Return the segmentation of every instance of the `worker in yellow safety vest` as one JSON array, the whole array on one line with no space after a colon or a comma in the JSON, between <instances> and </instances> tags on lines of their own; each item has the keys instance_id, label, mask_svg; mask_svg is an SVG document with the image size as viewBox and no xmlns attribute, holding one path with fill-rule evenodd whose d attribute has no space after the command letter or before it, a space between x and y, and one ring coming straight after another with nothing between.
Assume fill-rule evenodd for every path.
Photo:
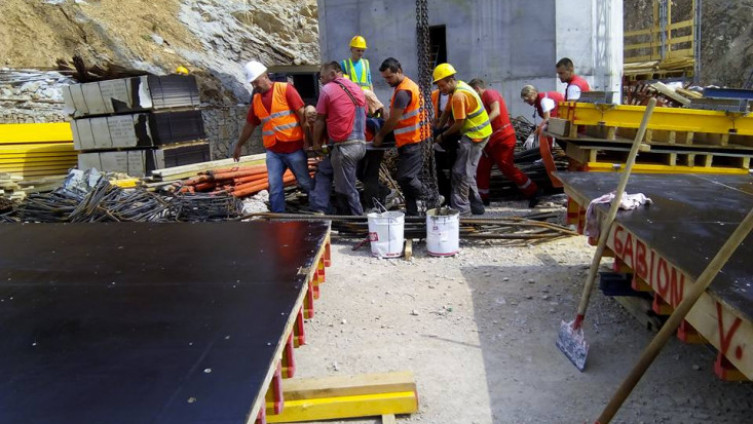
<instances>
[{"instance_id":1,"label":"worker in yellow safety vest","mask_svg":"<svg viewBox=\"0 0 753 424\"><path fill-rule=\"evenodd\" d=\"M452 190L450 205L462 215L479 214L484 214L483 205L479 206L476 201L480 200L476 180L477 169L481 155L492 133L492 127L482 101L477 92L466 83L455 78L456 71L452 65L448 63L438 64L433 73L433 81L438 87L441 93L452 95L451 100L452 116L455 122L451 127L435 138L435 142L441 143L443 139L458 132L462 135L457 150L457 156L453 165L451 178ZM473 209L470 205L474 202Z\"/></svg>"},{"instance_id":2,"label":"worker in yellow safety vest","mask_svg":"<svg viewBox=\"0 0 753 424\"><path fill-rule=\"evenodd\" d=\"M343 71L344 77L355 83L362 89L373 91L373 86L370 68L369 61L363 57L367 47L366 41L364 37L360 35L356 35L351 40L349 45L350 47L351 57L341 61L340 65Z\"/></svg>"}]
</instances>

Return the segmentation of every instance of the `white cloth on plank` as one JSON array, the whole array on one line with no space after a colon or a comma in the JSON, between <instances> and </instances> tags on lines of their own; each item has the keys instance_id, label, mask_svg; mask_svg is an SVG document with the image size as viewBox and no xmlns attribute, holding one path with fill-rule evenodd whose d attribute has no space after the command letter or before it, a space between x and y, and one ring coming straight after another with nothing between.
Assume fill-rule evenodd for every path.
<instances>
[{"instance_id":1,"label":"white cloth on plank","mask_svg":"<svg viewBox=\"0 0 753 424\"><path fill-rule=\"evenodd\" d=\"M586 221L585 234L589 237L598 238L600 235L600 223L596 215L595 205L600 204L610 204L615 197L615 193L613 192L601 196L591 201L587 209L586 216ZM619 209L624 210L632 210L638 208L639 206L652 204L654 202L642 193L631 194L623 193L620 203Z\"/></svg>"}]
</instances>

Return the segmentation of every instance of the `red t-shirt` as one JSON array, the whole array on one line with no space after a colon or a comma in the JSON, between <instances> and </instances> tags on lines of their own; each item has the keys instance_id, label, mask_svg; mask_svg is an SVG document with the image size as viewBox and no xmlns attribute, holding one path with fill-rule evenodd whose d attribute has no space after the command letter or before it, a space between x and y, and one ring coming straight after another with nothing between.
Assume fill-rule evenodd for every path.
<instances>
[{"instance_id":1,"label":"red t-shirt","mask_svg":"<svg viewBox=\"0 0 753 424\"><path fill-rule=\"evenodd\" d=\"M514 134L514 129L510 123L509 114L504 100L500 93L492 89L485 89L484 93L481 96L482 101L487 113L491 114L491 107L494 102L498 102L500 113L491 123L493 132L496 132L502 128L501 134L505 136L510 134Z\"/></svg>"},{"instance_id":2,"label":"red t-shirt","mask_svg":"<svg viewBox=\"0 0 753 424\"><path fill-rule=\"evenodd\" d=\"M286 90L285 94L288 105L293 112L305 106L300 95L292 84L288 84ZM268 149L276 153L291 153L303 148L303 139L293 142L278 142ZM268 112L271 108L274 89L273 87L261 94L262 98L262 104ZM247 122L257 126L261 125L261 121L254 112L253 107L253 99L252 104L248 111ZM278 84L277 82L272 84Z\"/></svg>"},{"instance_id":3,"label":"red t-shirt","mask_svg":"<svg viewBox=\"0 0 753 424\"><path fill-rule=\"evenodd\" d=\"M347 140L353 131L355 125L363 126L363 122L365 118L366 101L363 92L358 85L344 78L339 78L326 84L322 87L316 107L317 114L322 115L326 115L327 132L330 139L337 142ZM353 101L338 83L338 82L347 88L356 101L357 107L354 107Z\"/></svg>"}]
</instances>

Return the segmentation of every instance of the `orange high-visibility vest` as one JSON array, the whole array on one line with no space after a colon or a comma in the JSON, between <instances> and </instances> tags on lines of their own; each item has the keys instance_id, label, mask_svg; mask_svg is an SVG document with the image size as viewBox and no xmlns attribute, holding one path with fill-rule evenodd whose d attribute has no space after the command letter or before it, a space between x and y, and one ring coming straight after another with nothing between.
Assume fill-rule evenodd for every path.
<instances>
[{"instance_id":1,"label":"orange high-visibility vest","mask_svg":"<svg viewBox=\"0 0 753 424\"><path fill-rule=\"evenodd\" d=\"M425 117L425 112L421 112L420 103L420 90L416 83L406 77L394 90L390 105L394 108L395 93L400 90L405 90L411 92L411 100L409 104L403 112L401 119L397 124L393 132L396 143L398 148L408 144L418 143L422 142L421 126L427 124ZM431 130L427 127L425 137L431 136Z\"/></svg>"},{"instance_id":2,"label":"orange high-visibility vest","mask_svg":"<svg viewBox=\"0 0 753 424\"><path fill-rule=\"evenodd\" d=\"M252 106L256 115L260 120L262 124L262 138L264 147L269 148L278 142L295 142L301 140L303 136L302 128L295 111L291 110L287 102L286 95L287 83L274 83L273 88L271 111L267 111L262 102L262 97L260 93L255 94L253 99Z\"/></svg>"}]
</instances>

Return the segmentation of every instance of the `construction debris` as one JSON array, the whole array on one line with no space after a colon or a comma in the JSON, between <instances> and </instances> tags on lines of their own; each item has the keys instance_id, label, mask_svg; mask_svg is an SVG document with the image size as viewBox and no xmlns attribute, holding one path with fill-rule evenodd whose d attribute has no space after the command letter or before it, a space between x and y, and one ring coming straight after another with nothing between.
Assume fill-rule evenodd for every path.
<instances>
[{"instance_id":1,"label":"construction debris","mask_svg":"<svg viewBox=\"0 0 753 424\"><path fill-rule=\"evenodd\" d=\"M222 195L153 193L145 188L138 188L126 190L112 184L95 170L85 173L78 171L73 171L63 186L50 193L33 194L12 211L0 216L3 222L200 222L231 219L241 214L242 204L232 196Z\"/></svg>"},{"instance_id":2,"label":"construction debris","mask_svg":"<svg viewBox=\"0 0 753 424\"><path fill-rule=\"evenodd\" d=\"M552 240L578 234L568 228L546 221L557 219L557 214L545 212L538 212L522 217L487 218L477 218L461 217L459 234L462 239L506 240L513 243L522 241L533 243ZM344 239L352 239L367 240L369 236L367 216L313 215L266 213L250 213L237 219L260 219L276 221L288 221L292 220L311 221L332 221L332 237ZM404 238L409 239L420 239L426 237L426 217L405 217L404 230Z\"/></svg>"}]
</instances>

